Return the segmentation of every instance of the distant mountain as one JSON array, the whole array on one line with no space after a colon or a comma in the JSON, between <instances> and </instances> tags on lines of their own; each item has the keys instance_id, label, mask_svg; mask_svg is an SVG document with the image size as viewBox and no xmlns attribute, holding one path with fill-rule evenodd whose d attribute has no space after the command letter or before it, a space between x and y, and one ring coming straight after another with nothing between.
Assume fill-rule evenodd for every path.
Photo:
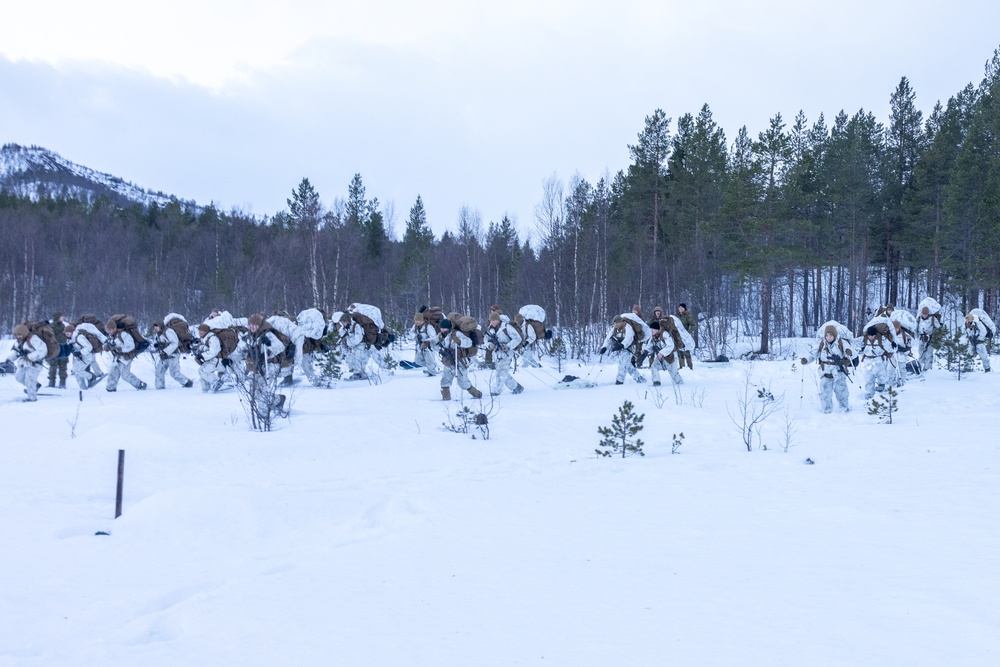
<instances>
[{"instance_id":1,"label":"distant mountain","mask_svg":"<svg viewBox=\"0 0 1000 667\"><path fill-rule=\"evenodd\" d=\"M145 206L155 203L162 206L175 201L186 207L197 209L196 203L159 192L151 192L115 176L97 171L74 163L47 149L36 146L25 147L15 144L6 144L0 150L0 189L9 193L35 200L45 196L70 198L90 202L102 196L119 205L139 204Z\"/></svg>"}]
</instances>

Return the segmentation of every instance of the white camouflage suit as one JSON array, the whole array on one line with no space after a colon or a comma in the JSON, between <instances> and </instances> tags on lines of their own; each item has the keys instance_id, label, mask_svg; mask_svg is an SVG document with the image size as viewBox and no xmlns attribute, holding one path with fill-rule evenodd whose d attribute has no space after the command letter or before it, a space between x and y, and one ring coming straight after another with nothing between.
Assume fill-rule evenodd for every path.
<instances>
[{"instance_id":1,"label":"white camouflage suit","mask_svg":"<svg viewBox=\"0 0 1000 667\"><path fill-rule=\"evenodd\" d=\"M138 390L145 390L147 385L131 372L131 365L136 353L136 344L132 336L122 328L112 330L109 326L107 344L111 349L113 359L106 385L106 391L115 393L119 379L123 380Z\"/></svg>"},{"instance_id":2,"label":"white camouflage suit","mask_svg":"<svg viewBox=\"0 0 1000 667\"><path fill-rule=\"evenodd\" d=\"M853 356L853 352L848 342L838 336L836 328L831 326L826 328L823 341L805 357L799 360L803 365L817 360L820 369L819 394L823 413L831 413L833 409L833 396L835 395L840 406L846 412L850 412L849 391L847 383L851 366L850 360Z\"/></svg>"},{"instance_id":3,"label":"white camouflage suit","mask_svg":"<svg viewBox=\"0 0 1000 667\"><path fill-rule=\"evenodd\" d=\"M174 380L186 388L190 387L194 384L191 379L185 376L180 369L180 341L178 335L172 328L161 326L157 323L154 327L155 334L153 344L158 351L155 356L154 379L154 385L157 390L165 389L165 378L168 372Z\"/></svg>"},{"instance_id":4,"label":"white camouflage suit","mask_svg":"<svg viewBox=\"0 0 1000 667\"><path fill-rule=\"evenodd\" d=\"M934 358L934 350L930 342L932 336L942 325L940 321L937 317L922 312L917 318L917 328L916 333L920 343L920 349L918 359L921 372L926 372L933 368Z\"/></svg>"},{"instance_id":5,"label":"white camouflage suit","mask_svg":"<svg viewBox=\"0 0 1000 667\"><path fill-rule=\"evenodd\" d=\"M29 402L37 401L38 378L48 351L46 343L38 335L30 334L27 327L23 325L17 325L14 330L16 342L7 359L9 362L14 362L16 367L15 376L16 381L24 385L26 396L22 401Z\"/></svg>"},{"instance_id":6,"label":"white camouflage suit","mask_svg":"<svg viewBox=\"0 0 1000 667\"><path fill-rule=\"evenodd\" d=\"M898 370L895 364L894 355L896 346L891 340L880 333L873 335L866 333L864 337L859 356L864 363L866 372L865 389L865 400L872 398L877 391L882 391L887 385L899 386L900 382Z\"/></svg>"},{"instance_id":7,"label":"white camouflage suit","mask_svg":"<svg viewBox=\"0 0 1000 667\"><path fill-rule=\"evenodd\" d=\"M990 361L986 343L988 330L985 324L974 314L971 313L966 316L965 329L965 336L970 352L979 356L984 368L985 373L991 372Z\"/></svg>"},{"instance_id":8,"label":"white camouflage suit","mask_svg":"<svg viewBox=\"0 0 1000 667\"><path fill-rule=\"evenodd\" d=\"M536 352L538 344L538 338L534 326L519 315L515 319L519 332L524 338L524 343L521 348L522 354L522 364L528 367L542 367L536 356Z\"/></svg>"},{"instance_id":9,"label":"white camouflage suit","mask_svg":"<svg viewBox=\"0 0 1000 667\"><path fill-rule=\"evenodd\" d=\"M455 379L460 389L467 391L475 398L479 398L481 394L477 388L473 386L469 377L468 365L469 361L462 352L472 347L473 341L467 335L456 329L446 328L446 320L442 320L442 330L438 337L437 348L442 361L443 368L440 385L443 399L450 400L450 386Z\"/></svg>"},{"instance_id":10,"label":"white camouflage suit","mask_svg":"<svg viewBox=\"0 0 1000 667\"><path fill-rule=\"evenodd\" d=\"M222 383L221 354L222 350L220 341L217 335L203 325L199 330L200 340L197 351L198 358L200 359L199 376L202 392L218 391Z\"/></svg>"},{"instance_id":11,"label":"white camouflage suit","mask_svg":"<svg viewBox=\"0 0 1000 667\"><path fill-rule=\"evenodd\" d=\"M632 376L637 383L645 383L645 379L638 371L632 362L634 352L637 347L633 328L625 322L621 316L616 316L612 327L608 334L600 351L601 354L616 355L618 362L618 370L616 378L616 384L623 384L626 374Z\"/></svg>"},{"instance_id":12,"label":"white camouflage suit","mask_svg":"<svg viewBox=\"0 0 1000 667\"><path fill-rule=\"evenodd\" d=\"M654 386L661 386L660 371L667 371L675 385L684 384L679 372L679 361L675 352L675 345L672 337L668 331L659 328L659 322L653 329L653 336L649 346L652 357L650 368L652 381Z\"/></svg>"},{"instance_id":13,"label":"white camouflage suit","mask_svg":"<svg viewBox=\"0 0 1000 667\"><path fill-rule=\"evenodd\" d=\"M96 356L101 351L101 347L95 347L86 334L88 333L102 345L106 342L106 337L93 324L87 323L76 324L69 340L73 347L73 360L72 364L73 374L82 390L86 390L93 387L95 383L105 376Z\"/></svg>"},{"instance_id":14,"label":"white camouflage suit","mask_svg":"<svg viewBox=\"0 0 1000 667\"><path fill-rule=\"evenodd\" d=\"M368 375L366 369L368 360L371 355L371 351L364 341L364 329L362 325L350 318L350 314L346 314L341 320L340 342L344 349L349 370L351 374L349 379L353 380L366 379Z\"/></svg>"},{"instance_id":15,"label":"white camouflage suit","mask_svg":"<svg viewBox=\"0 0 1000 667\"><path fill-rule=\"evenodd\" d=\"M414 325L412 331L415 343L415 363L422 367L423 373L429 376L435 376L439 374L439 370L433 349L436 343L437 333L432 325L424 320L421 313L417 313L414 317Z\"/></svg>"},{"instance_id":16,"label":"white camouflage suit","mask_svg":"<svg viewBox=\"0 0 1000 667\"><path fill-rule=\"evenodd\" d=\"M486 348L492 352L495 366L491 384L491 395L496 396L502 393L505 387L511 390L515 395L523 392L523 387L512 377L511 368L514 357L514 351L522 341L522 337L515 326L508 321L502 321L499 315L490 314L489 326L485 332Z\"/></svg>"}]
</instances>

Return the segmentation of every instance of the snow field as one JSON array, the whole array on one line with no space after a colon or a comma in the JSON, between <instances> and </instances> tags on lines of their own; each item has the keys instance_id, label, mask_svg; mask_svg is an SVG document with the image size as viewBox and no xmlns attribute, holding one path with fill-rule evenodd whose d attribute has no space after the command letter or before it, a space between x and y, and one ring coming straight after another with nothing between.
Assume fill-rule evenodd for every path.
<instances>
[{"instance_id":1,"label":"snow field","mask_svg":"<svg viewBox=\"0 0 1000 667\"><path fill-rule=\"evenodd\" d=\"M614 365L591 371L601 386L587 390L552 391L549 386L566 373L586 377L588 367L517 371L525 393L501 395L488 441L440 430L450 406L439 401L439 381L411 370L383 376L382 385L345 381L331 391L296 385L292 418L267 435L248 431L235 392L208 395L167 382L168 390L139 392L122 383L115 393L48 390L35 404L18 403L22 388L9 377L0 378L0 410L5 436L0 451L0 520L4 535L0 581L0 665L342 664L347 665L650 665L654 664L869 665L993 665L1000 654L998 498L1000 451L992 421L998 407L995 375L971 374L959 382L941 369L902 388L894 425L882 425L866 413L856 377L850 414L818 412L814 368L779 361L754 363L754 376L782 393L797 430L795 446L783 453L783 414L772 416L762 432L769 449L747 452L729 417L743 382L743 364L685 370L679 406L667 379L663 408L653 405L651 384L614 386ZM645 415L645 457L601 459L594 455L598 434L626 399ZM113 520L117 449L126 449L124 516ZM152 385L152 364L140 358L134 372ZM673 433L687 436L678 456L669 453ZM486 392L489 374L477 370L473 382ZM691 404L696 390L704 390L702 407ZM75 439L69 429L79 407Z\"/></svg>"}]
</instances>

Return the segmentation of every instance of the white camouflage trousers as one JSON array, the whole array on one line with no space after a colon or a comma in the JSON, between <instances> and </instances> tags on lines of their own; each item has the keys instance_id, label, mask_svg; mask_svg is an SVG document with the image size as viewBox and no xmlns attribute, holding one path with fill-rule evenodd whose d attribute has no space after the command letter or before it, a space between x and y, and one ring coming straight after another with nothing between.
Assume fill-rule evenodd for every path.
<instances>
[{"instance_id":1,"label":"white camouflage trousers","mask_svg":"<svg viewBox=\"0 0 1000 667\"><path fill-rule=\"evenodd\" d=\"M438 368L434 353L430 348L424 349L420 346L415 353L415 363L423 367L423 372L429 376L434 376L440 373Z\"/></svg>"},{"instance_id":2,"label":"white camouflage trousers","mask_svg":"<svg viewBox=\"0 0 1000 667\"><path fill-rule=\"evenodd\" d=\"M32 402L37 400L37 389L38 379L43 366L39 363L24 362L26 363L18 363L15 373L15 380L24 385L27 396L25 400Z\"/></svg>"},{"instance_id":3,"label":"white camouflage trousers","mask_svg":"<svg viewBox=\"0 0 1000 667\"><path fill-rule=\"evenodd\" d=\"M199 378L202 391L204 393L212 391L217 391L221 383L220 362L217 358L213 358L202 363L199 367Z\"/></svg>"},{"instance_id":4,"label":"white camouflage trousers","mask_svg":"<svg viewBox=\"0 0 1000 667\"><path fill-rule=\"evenodd\" d=\"M847 384L847 376L836 369L834 372L821 374L819 380L820 384L819 393L822 409L824 413L831 413L833 408L833 396L835 395L840 406L845 411L849 411L849 392Z\"/></svg>"},{"instance_id":5,"label":"white camouflage trousers","mask_svg":"<svg viewBox=\"0 0 1000 667\"><path fill-rule=\"evenodd\" d=\"M522 364L528 367L541 367L541 363L537 360L535 346L536 348L537 343L533 343L523 347Z\"/></svg>"},{"instance_id":6,"label":"white camouflage trousers","mask_svg":"<svg viewBox=\"0 0 1000 667\"><path fill-rule=\"evenodd\" d=\"M79 358L74 355L72 364L73 374L77 381L81 390L86 390L90 388L91 384L95 377L103 376L104 373L94 354L81 352Z\"/></svg>"},{"instance_id":7,"label":"white camouflage trousers","mask_svg":"<svg viewBox=\"0 0 1000 667\"><path fill-rule=\"evenodd\" d=\"M978 355L983 365L984 371L990 372L990 360L986 344L981 342L974 345L974 347L970 341L969 347L971 353Z\"/></svg>"},{"instance_id":8,"label":"white camouflage trousers","mask_svg":"<svg viewBox=\"0 0 1000 667\"><path fill-rule=\"evenodd\" d=\"M637 383L643 383L647 380L639 372L632 362L633 353L629 350L625 349L618 352L618 370L616 378L616 382L620 384L623 383L626 375L627 374L633 377Z\"/></svg>"},{"instance_id":9,"label":"white camouflage trousers","mask_svg":"<svg viewBox=\"0 0 1000 667\"><path fill-rule=\"evenodd\" d=\"M679 373L679 363L676 357L672 363L668 363L666 358L662 358L654 357L651 367L651 375L654 385L659 385L661 380L660 374L661 370L667 372L675 385L683 384L683 380Z\"/></svg>"},{"instance_id":10,"label":"white camouflage trousers","mask_svg":"<svg viewBox=\"0 0 1000 667\"><path fill-rule=\"evenodd\" d=\"M116 390L119 379L123 380L137 389L145 389L145 383L135 376L131 371L132 359L126 360L121 357L116 357L111 367L107 381L106 390L111 392Z\"/></svg>"},{"instance_id":11,"label":"white camouflage trousers","mask_svg":"<svg viewBox=\"0 0 1000 667\"><path fill-rule=\"evenodd\" d=\"M517 389L520 385L511 375L512 358L510 354L501 352L498 350L494 352L494 362L495 366L491 380L491 394L494 396L500 395L505 387L513 391Z\"/></svg>"},{"instance_id":12,"label":"white camouflage trousers","mask_svg":"<svg viewBox=\"0 0 1000 667\"><path fill-rule=\"evenodd\" d=\"M880 358L875 359L869 358L865 360L866 379L865 382L865 399L871 399L877 391L882 391L888 385L897 386L901 385L895 365L890 359Z\"/></svg>"},{"instance_id":13,"label":"white camouflage trousers","mask_svg":"<svg viewBox=\"0 0 1000 667\"><path fill-rule=\"evenodd\" d=\"M469 375L468 366L464 360L459 360L451 365L444 364L441 379L441 388L450 387L453 381L457 379L457 383L460 389L464 390L468 390L472 385Z\"/></svg>"},{"instance_id":14,"label":"white camouflage trousers","mask_svg":"<svg viewBox=\"0 0 1000 667\"><path fill-rule=\"evenodd\" d=\"M157 355L154 370L154 385L157 390L165 389L165 377L168 372L175 381L182 385L187 385L192 381L180 371L180 360L179 356L173 355L164 360Z\"/></svg>"}]
</instances>

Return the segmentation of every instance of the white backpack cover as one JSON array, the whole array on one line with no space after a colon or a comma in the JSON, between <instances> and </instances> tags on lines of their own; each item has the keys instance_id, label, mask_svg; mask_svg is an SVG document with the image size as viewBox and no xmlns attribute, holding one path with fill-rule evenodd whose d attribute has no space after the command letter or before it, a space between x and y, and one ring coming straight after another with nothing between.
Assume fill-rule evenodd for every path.
<instances>
[{"instance_id":1,"label":"white backpack cover","mask_svg":"<svg viewBox=\"0 0 1000 667\"><path fill-rule=\"evenodd\" d=\"M622 313L621 317L626 318L641 325L643 336L641 341L642 345L648 343L651 339L652 335L651 330L647 323L644 320L633 313L629 312L630 313Z\"/></svg>"},{"instance_id":2,"label":"white backpack cover","mask_svg":"<svg viewBox=\"0 0 1000 667\"><path fill-rule=\"evenodd\" d=\"M348 307L348 312L357 312L369 318L375 323L379 330L386 328L383 322L381 310L377 307L367 304L353 303Z\"/></svg>"},{"instance_id":3,"label":"white backpack cover","mask_svg":"<svg viewBox=\"0 0 1000 667\"><path fill-rule=\"evenodd\" d=\"M543 323L545 322L546 314L543 308L537 305L525 305L519 310L519 314L526 320L534 320Z\"/></svg>"},{"instance_id":4,"label":"white backpack cover","mask_svg":"<svg viewBox=\"0 0 1000 667\"><path fill-rule=\"evenodd\" d=\"M818 328L816 334L817 339L824 340L825 336L824 332L827 326L833 326L837 332L838 337L849 343L853 340L854 337L851 331L844 325L835 320L829 320Z\"/></svg>"},{"instance_id":5,"label":"white backpack cover","mask_svg":"<svg viewBox=\"0 0 1000 667\"><path fill-rule=\"evenodd\" d=\"M684 348L686 352L693 352L696 346L693 337L687 330L677 315L670 315L681 338L684 343Z\"/></svg>"},{"instance_id":6,"label":"white backpack cover","mask_svg":"<svg viewBox=\"0 0 1000 667\"><path fill-rule=\"evenodd\" d=\"M919 303L917 309L917 313L922 313L923 308L927 307L929 315L934 315L941 311L941 307L940 303L931 297L924 297Z\"/></svg>"},{"instance_id":7,"label":"white backpack cover","mask_svg":"<svg viewBox=\"0 0 1000 667\"><path fill-rule=\"evenodd\" d=\"M902 328L906 329L912 333L916 333L917 325L916 317L907 310L896 309L890 316L891 321L895 322L899 322Z\"/></svg>"},{"instance_id":8,"label":"white backpack cover","mask_svg":"<svg viewBox=\"0 0 1000 667\"><path fill-rule=\"evenodd\" d=\"M323 338L326 325L325 319L321 311L315 308L310 308L299 313L296 318L296 322L299 328L305 337L316 340Z\"/></svg>"},{"instance_id":9,"label":"white backpack cover","mask_svg":"<svg viewBox=\"0 0 1000 667\"><path fill-rule=\"evenodd\" d=\"M988 314L982 308L975 308L970 311L970 313L976 316L984 325L989 331L992 336L995 336L997 332L995 324Z\"/></svg>"},{"instance_id":10,"label":"white backpack cover","mask_svg":"<svg viewBox=\"0 0 1000 667\"><path fill-rule=\"evenodd\" d=\"M270 324L272 328L283 334L299 346L302 343L304 336L302 332L296 324L290 319L284 316L278 315L273 315L265 320Z\"/></svg>"}]
</instances>

